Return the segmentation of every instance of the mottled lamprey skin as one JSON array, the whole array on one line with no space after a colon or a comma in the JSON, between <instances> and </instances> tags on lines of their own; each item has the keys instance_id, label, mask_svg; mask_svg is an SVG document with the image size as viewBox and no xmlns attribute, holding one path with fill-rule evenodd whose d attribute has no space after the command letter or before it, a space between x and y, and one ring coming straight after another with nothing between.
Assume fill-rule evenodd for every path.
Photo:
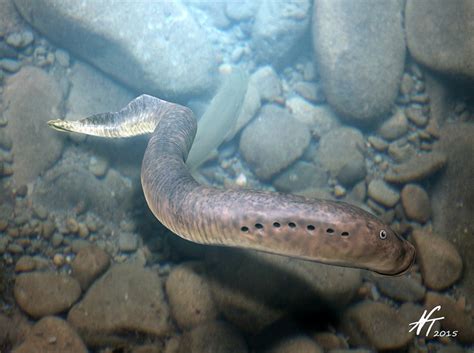
<instances>
[{"instance_id":1,"label":"mottled lamprey skin","mask_svg":"<svg viewBox=\"0 0 474 353\"><path fill-rule=\"evenodd\" d=\"M249 190L219 189L201 185L194 180L185 163L197 129L196 119L190 109L149 96L140 96L119 112L105 114L107 123L111 124L110 114L116 114L112 121L118 130L122 122L132 120L158 124L150 139L143 159L141 175L142 185L148 205L159 221L172 231L183 238L197 243L230 246L256 250L335 265L368 269L385 275L396 275L407 271L415 259L415 250L413 246L390 229L388 225L364 210L342 202L309 199L293 195ZM51 122L51 126L62 130L66 129ZM93 117L100 122L100 114ZM84 133L95 134L92 130Z\"/></svg>"}]
</instances>

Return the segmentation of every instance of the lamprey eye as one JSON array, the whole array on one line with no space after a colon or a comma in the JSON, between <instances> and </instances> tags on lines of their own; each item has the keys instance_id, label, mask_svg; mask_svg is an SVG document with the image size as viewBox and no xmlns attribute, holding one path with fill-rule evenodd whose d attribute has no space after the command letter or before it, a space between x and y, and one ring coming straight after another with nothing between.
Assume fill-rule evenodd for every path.
<instances>
[{"instance_id":1,"label":"lamprey eye","mask_svg":"<svg viewBox=\"0 0 474 353\"><path fill-rule=\"evenodd\" d=\"M387 232L385 230L381 230L379 234L380 239L384 240L385 239L387 238Z\"/></svg>"}]
</instances>

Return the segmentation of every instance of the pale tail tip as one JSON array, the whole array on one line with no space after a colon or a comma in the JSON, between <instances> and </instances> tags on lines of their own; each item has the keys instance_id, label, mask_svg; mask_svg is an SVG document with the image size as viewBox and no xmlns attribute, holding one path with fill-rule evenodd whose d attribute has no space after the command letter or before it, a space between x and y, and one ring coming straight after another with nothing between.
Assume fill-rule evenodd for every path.
<instances>
[{"instance_id":1,"label":"pale tail tip","mask_svg":"<svg viewBox=\"0 0 474 353\"><path fill-rule=\"evenodd\" d=\"M51 120L47 121L48 126L56 130L61 131L70 132L71 130L67 128L67 126L64 120L56 119L55 120Z\"/></svg>"}]
</instances>

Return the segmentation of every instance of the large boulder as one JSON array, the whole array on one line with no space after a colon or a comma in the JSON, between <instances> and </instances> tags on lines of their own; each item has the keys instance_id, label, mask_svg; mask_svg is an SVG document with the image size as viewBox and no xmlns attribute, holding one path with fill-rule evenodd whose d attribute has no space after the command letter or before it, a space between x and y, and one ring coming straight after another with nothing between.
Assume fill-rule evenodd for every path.
<instances>
[{"instance_id":1,"label":"large boulder","mask_svg":"<svg viewBox=\"0 0 474 353\"><path fill-rule=\"evenodd\" d=\"M446 124L441 130L441 136L437 148L447 154L449 161L444 172L439 178L432 191L433 223L433 229L440 235L445 237L456 246L464 262L464 268L460 286L462 291L467 298L474 298L474 259L472 255L474 251L474 240L472 236L474 229L473 217L474 213L474 190L471 181L474 174L474 166L472 159L474 152L474 124L470 123Z\"/></svg>"},{"instance_id":2,"label":"large boulder","mask_svg":"<svg viewBox=\"0 0 474 353\"><path fill-rule=\"evenodd\" d=\"M359 1L345 0L321 0L315 2L313 17L313 42L317 63L320 68L324 91L328 101L340 114L355 122L367 121L377 117L389 111L397 95L405 60L405 44L402 23L402 1L383 2L375 0L363 0Z\"/></svg>"},{"instance_id":3,"label":"large boulder","mask_svg":"<svg viewBox=\"0 0 474 353\"><path fill-rule=\"evenodd\" d=\"M114 266L92 285L81 302L77 304L69 311L68 322L76 328L86 342L91 345L113 345L125 342L130 334L137 334L157 336L165 336L169 334L171 329L169 321L169 310L165 300L161 281L157 273L140 267L136 265L124 264Z\"/></svg>"},{"instance_id":4,"label":"large boulder","mask_svg":"<svg viewBox=\"0 0 474 353\"><path fill-rule=\"evenodd\" d=\"M471 79L474 79L474 2L470 0L453 0L449 1L439 0L407 0L405 15L405 23L408 48L415 59L434 70Z\"/></svg>"},{"instance_id":5,"label":"large boulder","mask_svg":"<svg viewBox=\"0 0 474 353\"><path fill-rule=\"evenodd\" d=\"M213 72L216 65L213 50L203 30L180 1L151 3L147 2L119 2L113 3L97 1L92 2L69 0L59 2L52 0L16 0L15 3L19 11L28 22L48 38L104 71L117 79L138 90L158 95L165 98L202 93L212 85L215 78Z\"/></svg>"}]
</instances>

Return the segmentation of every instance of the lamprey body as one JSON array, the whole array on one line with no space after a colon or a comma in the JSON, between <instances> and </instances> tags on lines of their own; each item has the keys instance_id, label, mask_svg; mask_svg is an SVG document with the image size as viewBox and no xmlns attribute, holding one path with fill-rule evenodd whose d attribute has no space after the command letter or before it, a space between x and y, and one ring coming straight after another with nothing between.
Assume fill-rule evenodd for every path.
<instances>
[{"instance_id":1,"label":"lamprey body","mask_svg":"<svg viewBox=\"0 0 474 353\"><path fill-rule=\"evenodd\" d=\"M347 203L325 200L310 199L294 195L250 190L220 189L201 185L193 179L185 163L197 129L197 122L191 110L185 107L143 94L119 112L99 114L76 122L57 120L48 122L51 127L64 131L71 131L106 137L123 137L152 132L143 160L141 174L142 187L149 207L160 222L182 238L201 244L211 244L251 249L329 264L368 269L382 274L393 275L405 272L415 260L415 249L411 244L398 235L386 224L366 211Z\"/></svg>"}]
</instances>

